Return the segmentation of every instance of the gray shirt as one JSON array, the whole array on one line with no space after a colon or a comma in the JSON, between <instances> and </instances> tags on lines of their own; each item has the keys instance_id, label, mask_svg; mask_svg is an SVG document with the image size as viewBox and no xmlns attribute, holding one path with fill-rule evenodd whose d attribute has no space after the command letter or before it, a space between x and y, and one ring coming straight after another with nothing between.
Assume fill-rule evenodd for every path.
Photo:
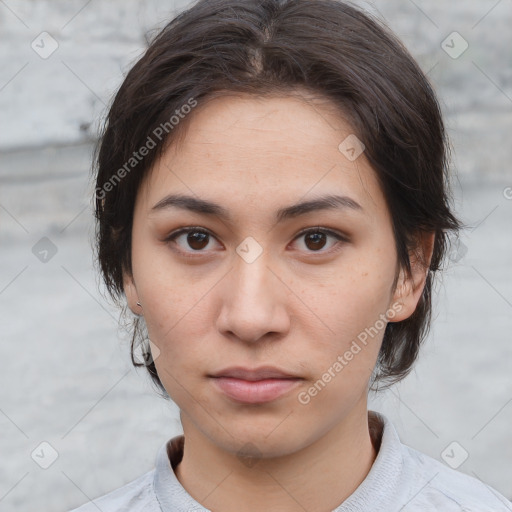
<instances>
[{"instance_id":1,"label":"gray shirt","mask_svg":"<svg viewBox=\"0 0 512 512\"><path fill-rule=\"evenodd\" d=\"M440 462L406 445L402 444L392 423L382 414L369 411L380 427L380 445L377 456L366 478L348 498L332 512L486 512L512 512L512 503L494 489L477 479L455 470ZM183 452L184 436L177 436L162 445L156 457L155 468L129 483L70 512L167 512L210 512L193 499L176 478L174 469L181 460Z\"/></svg>"}]
</instances>

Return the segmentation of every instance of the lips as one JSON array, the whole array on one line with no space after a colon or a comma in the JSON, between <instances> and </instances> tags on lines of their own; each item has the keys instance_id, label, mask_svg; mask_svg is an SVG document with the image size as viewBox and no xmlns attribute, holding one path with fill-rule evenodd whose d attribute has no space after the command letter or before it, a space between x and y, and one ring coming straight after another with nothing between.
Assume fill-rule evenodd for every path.
<instances>
[{"instance_id":1,"label":"lips","mask_svg":"<svg viewBox=\"0 0 512 512\"><path fill-rule=\"evenodd\" d=\"M291 390L299 385L304 379L275 367L266 366L253 369L238 367L227 368L218 372L210 376L216 389L232 400L236 402L248 404L261 404L275 400L285 395Z\"/></svg>"},{"instance_id":2,"label":"lips","mask_svg":"<svg viewBox=\"0 0 512 512\"><path fill-rule=\"evenodd\" d=\"M230 367L213 374L212 377L229 377L249 381L255 381L267 379L296 379L301 377L282 370L276 367L268 366L263 366L258 368L252 369L241 367Z\"/></svg>"}]
</instances>

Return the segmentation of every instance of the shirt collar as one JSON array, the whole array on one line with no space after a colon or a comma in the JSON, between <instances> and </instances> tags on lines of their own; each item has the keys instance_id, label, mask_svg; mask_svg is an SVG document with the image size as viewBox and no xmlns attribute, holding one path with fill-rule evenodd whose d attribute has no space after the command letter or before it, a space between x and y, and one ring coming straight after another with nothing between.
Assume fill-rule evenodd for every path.
<instances>
[{"instance_id":1,"label":"shirt collar","mask_svg":"<svg viewBox=\"0 0 512 512\"><path fill-rule=\"evenodd\" d=\"M377 456L366 478L350 496L332 512L361 512L369 510L378 505L380 510L386 510L394 502L399 485L400 476L403 467L402 446L397 433L391 422L383 414L373 411L368 411L370 432L376 436L371 440L378 449ZM190 496L176 477L173 469L181 460L183 455L184 435L179 435L169 440L162 446L157 454L153 485L157 499L163 512L210 512Z\"/></svg>"}]
</instances>

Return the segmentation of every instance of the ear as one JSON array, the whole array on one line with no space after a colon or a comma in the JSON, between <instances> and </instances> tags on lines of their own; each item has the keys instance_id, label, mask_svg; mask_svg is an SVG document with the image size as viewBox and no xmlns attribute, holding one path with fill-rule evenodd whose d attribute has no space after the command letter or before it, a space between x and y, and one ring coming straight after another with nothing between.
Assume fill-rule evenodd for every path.
<instances>
[{"instance_id":1,"label":"ear","mask_svg":"<svg viewBox=\"0 0 512 512\"><path fill-rule=\"evenodd\" d=\"M401 268L397 284L392 296L392 300L390 306L396 313L389 321L398 322L407 319L414 313L423 291L428 273L434 246L435 236L435 232L422 232L417 235L417 244L415 249L409 252L409 256L411 264L411 276L407 276L405 270Z\"/></svg>"},{"instance_id":2,"label":"ear","mask_svg":"<svg viewBox=\"0 0 512 512\"><path fill-rule=\"evenodd\" d=\"M123 270L123 286L125 297L126 295L128 305L131 311L136 315L140 315L141 310L137 303L139 299L137 292L135 283L132 275L130 275Z\"/></svg>"}]
</instances>

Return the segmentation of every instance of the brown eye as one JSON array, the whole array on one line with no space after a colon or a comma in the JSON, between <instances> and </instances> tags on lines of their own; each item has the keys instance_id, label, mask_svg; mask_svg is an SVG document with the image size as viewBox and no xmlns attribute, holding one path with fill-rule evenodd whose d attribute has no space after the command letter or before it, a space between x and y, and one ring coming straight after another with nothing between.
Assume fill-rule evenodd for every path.
<instances>
[{"instance_id":1,"label":"brown eye","mask_svg":"<svg viewBox=\"0 0 512 512\"><path fill-rule=\"evenodd\" d=\"M348 241L347 237L331 230L318 227L318 228L304 230L297 236L295 240L304 240L305 252L313 253L318 252L322 254L330 252L330 249L336 246ZM334 241L326 250L322 250L329 245L329 239Z\"/></svg>"},{"instance_id":2,"label":"brown eye","mask_svg":"<svg viewBox=\"0 0 512 512\"><path fill-rule=\"evenodd\" d=\"M183 253L204 252L207 248L211 241L212 236L209 232L198 228L183 228L173 233L164 240L167 242L178 246L178 250Z\"/></svg>"},{"instance_id":3,"label":"brown eye","mask_svg":"<svg viewBox=\"0 0 512 512\"><path fill-rule=\"evenodd\" d=\"M308 248L315 251L321 249L325 246L327 237L324 233L318 232L312 232L305 235L305 243Z\"/></svg>"},{"instance_id":4,"label":"brown eye","mask_svg":"<svg viewBox=\"0 0 512 512\"><path fill-rule=\"evenodd\" d=\"M209 238L209 234L207 233L196 231L192 231L194 232L189 232L186 239L187 243L192 249L196 250L200 250L205 248L208 244Z\"/></svg>"}]
</instances>

